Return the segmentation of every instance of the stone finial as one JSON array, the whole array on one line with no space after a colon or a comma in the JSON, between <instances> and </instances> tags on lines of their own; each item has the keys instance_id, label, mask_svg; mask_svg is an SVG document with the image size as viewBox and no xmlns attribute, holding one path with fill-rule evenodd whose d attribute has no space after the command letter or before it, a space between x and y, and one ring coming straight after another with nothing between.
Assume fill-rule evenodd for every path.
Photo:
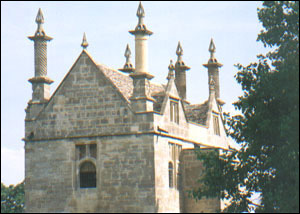
<instances>
[{"instance_id":1,"label":"stone finial","mask_svg":"<svg viewBox=\"0 0 300 214\"><path fill-rule=\"evenodd\" d=\"M38 39L43 39L41 40L49 41L53 39L53 38L50 37L46 35L46 34L43 28L44 18L43 13L41 9L42 8L39 8L35 21L36 22L38 26L37 25L37 29L34 35L35 36L30 36L28 37L29 39L34 41Z\"/></svg>"},{"instance_id":2,"label":"stone finial","mask_svg":"<svg viewBox=\"0 0 300 214\"><path fill-rule=\"evenodd\" d=\"M136 28L136 30L146 30L146 27L144 23L145 12L143 7L140 1L137 11L137 14L136 14L139 20L138 19L138 24Z\"/></svg>"},{"instance_id":3,"label":"stone finial","mask_svg":"<svg viewBox=\"0 0 300 214\"><path fill-rule=\"evenodd\" d=\"M154 33L150 31L149 31L144 23L145 11L143 7L141 2L140 2L138 7L136 15L137 15L138 19L138 23L135 29L136 30L129 31L130 33L134 35L139 34L147 35L151 35Z\"/></svg>"},{"instance_id":4,"label":"stone finial","mask_svg":"<svg viewBox=\"0 0 300 214\"><path fill-rule=\"evenodd\" d=\"M126 63L129 62L131 55L131 51L129 45L130 44L127 44L126 49L124 55L126 58Z\"/></svg>"},{"instance_id":5,"label":"stone finial","mask_svg":"<svg viewBox=\"0 0 300 214\"><path fill-rule=\"evenodd\" d=\"M210 57L207 64L203 64L203 66L208 68L209 67L222 67L223 65L217 61L217 59L215 57L216 47L212 38L211 39L209 46L209 49L208 49L210 53Z\"/></svg>"},{"instance_id":6,"label":"stone finial","mask_svg":"<svg viewBox=\"0 0 300 214\"><path fill-rule=\"evenodd\" d=\"M174 61L170 60L170 63L168 67L169 71L168 73L167 80L171 80L169 79L174 78L174 72L175 68L173 64L173 62Z\"/></svg>"},{"instance_id":7,"label":"stone finial","mask_svg":"<svg viewBox=\"0 0 300 214\"><path fill-rule=\"evenodd\" d=\"M88 46L89 45L86 38L86 34L84 32L83 37L83 39L81 45L83 48L84 49L86 49Z\"/></svg>"},{"instance_id":8,"label":"stone finial","mask_svg":"<svg viewBox=\"0 0 300 214\"><path fill-rule=\"evenodd\" d=\"M181 60L181 56L183 55L183 50L181 46L180 42L179 40L178 45L176 51L176 55L178 56L178 60L177 61Z\"/></svg>"},{"instance_id":9,"label":"stone finial","mask_svg":"<svg viewBox=\"0 0 300 214\"><path fill-rule=\"evenodd\" d=\"M129 45L130 44L127 44L126 49L124 55L126 59L126 62L122 69L118 69L121 71L128 73L130 73L134 71L134 68L132 64L130 59L131 57L131 51Z\"/></svg>"},{"instance_id":10,"label":"stone finial","mask_svg":"<svg viewBox=\"0 0 300 214\"><path fill-rule=\"evenodd\" d=\"M209 52L214 53L216 49L215 45L212 38L211 37L211 41L209 47Z\"/></svg>"},{"instance_id":11,"label":"stone finial","mask_svg":"<svg viewBox=\"0 0 300 214\"><path fill-rule=\"evenodd\" d=\"M137 16L140 18L145 17L145 12L143 7L141 3L141 1L140 1L137 12Z\"/></svg>"},{"instance_id":12,"label":"stone finial","mask_svg":"<svg viewBox=\"0 0 300 214\"><path fill-rule=\"evenodd\" d=\"M44 23L44 19L43 14L41 8L39 8L37 16L35 21L36 21L37 24L43 24Z\"/></svg>"},{"instance_id":13,"label":"stone finial","mask_svg":"<svg viewBox=\"0 0 300 214\"><path fill-rule=\"evenodd\" d=\"M176 51L176 55L178 56L177 61L175 64L175 68L180 68L182 70L188 70L191 68L187 66L186 66L182 59L183 51L183 49L179 40L178 45Z\"/></svg>"},{"instance_id":14,"label":"stone finial","mask_svg":"<svg viewBox=\"0 0 300 214\"><path fill-rule=\"evenodd\" d=\"M37 16L35 21L38 25L37 29L35 33L35 36L44 36L46 35L44 30L43 27L44 19L43 14L41 8L39 8Z\"/></svg>"},{"instance_id":15,"label":"stone finial","mask_svg":"<svg viewBox=\"0 0 300 214\"><path fill-rule=\"evenodd\" d=\"M210 56L209 62L217 62L217 61L214 55L216 48L212 38L211 39L211 43L210 41L209 49L208 49L211 55Z\"/></svg>"}]
</instances>

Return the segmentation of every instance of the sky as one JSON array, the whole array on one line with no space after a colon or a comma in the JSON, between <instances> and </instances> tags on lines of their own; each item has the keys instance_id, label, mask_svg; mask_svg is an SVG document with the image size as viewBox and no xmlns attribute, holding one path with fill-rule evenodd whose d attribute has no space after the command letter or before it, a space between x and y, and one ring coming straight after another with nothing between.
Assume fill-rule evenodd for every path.
<instances>
[{"instance_id":1,"label":"sky","mask_svg":"<svg viewBox=\"0 0 300 214\"><path fill-rule=\"evenodd\" d=\"M7 185L20 183L24 178L24 130L25 108L32 95L31 85L28 81L34 74L34 51L33 42L26 37L34 35L37 28L35 20L39 7L43 12L45 21L44 28L47 35L54 38L48 45L48 76L55 81L51 86L51 95L69 70L81 52L81 44L84 31L89 45L87 49L95 61L115 69L122 68L125 62L124 52L128 43L132 51L132 61L134 65L134 37L127 32L134 29L138 20L136 13L139 2L135 1L127 2L87 2L49 2L45 1L23 2L9 2L1 1L1 182ZM263 3L254 1L240 2L236 1L232 2L226 1L213 2L181 1L155 2L147 1L142 3L145 10L145 23L148 29L155 33L148 39L148 68L150 73L155 76L151 81L158 83L167 84L168 66L171 58L175 63L177 57L175 51L180 40L183 50L183 61L192 69L187 72L187 98L192 104L204 102L208 97L208 83L207 70L203 65L210 59L208 49L211 38L213 38L216 48L215 58L224 65L220 69L220 96L226 103L223 109L226 112L235 112L233 104L242 94L241 88L234 77L238 70L234 65L239 63L245 66L257 60L256 55L267 52L262 43L256 41L258 33L262 30L262 26L257 17L257 9Z\"/></svg>"}]
</instances>

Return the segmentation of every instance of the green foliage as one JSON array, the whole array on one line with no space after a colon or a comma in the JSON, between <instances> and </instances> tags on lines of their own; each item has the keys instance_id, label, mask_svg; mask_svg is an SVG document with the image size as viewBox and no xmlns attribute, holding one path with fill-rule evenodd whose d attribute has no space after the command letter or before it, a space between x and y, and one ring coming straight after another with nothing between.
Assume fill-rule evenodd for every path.
<instances>
[{"instance_id":1,"label":"green foliage","mask_svg":"<svg viewBox=\"0 0 300 214\"><path fill-rule=\"evenodd\" d=\"M11 185L8 187L1 183L1 213L23 213L24 211L24 180L23 182L15 186Z\"/></svg>"},{"instance_id":2,"label":"green foliage","mask_svg":"<svg viewBox=\"0 0 300 214\"><path fill-rule=\"evenodd\" d=\"M255 205L257 212L299 212L299 2L272 1L263 3L263 8L258 9L258 16L263 25L264 29L258 36L258 41L263 42L264 46L274 48L266 56L258 55L258 63L252 63L245 67L238 63L237 67L239 71L235 76L237 81L242 87L244 93L234 105L243 114L231 117L227 114L223 116L227 119L228 128L227 132L242 148L238 151L225 152L217 156L210 156L198 153L199 159L203 161L208 171L201 180L204 184L201 190L193 190L193 196L198 199L204 196L209 197L219 197L223 199L230 199L231 203L223 212L249 212L249 205L254 204L248 199L254 191L261 193L261 205ZM272 63L269 66L268 60Z\"/></svg>"}]
</instances>

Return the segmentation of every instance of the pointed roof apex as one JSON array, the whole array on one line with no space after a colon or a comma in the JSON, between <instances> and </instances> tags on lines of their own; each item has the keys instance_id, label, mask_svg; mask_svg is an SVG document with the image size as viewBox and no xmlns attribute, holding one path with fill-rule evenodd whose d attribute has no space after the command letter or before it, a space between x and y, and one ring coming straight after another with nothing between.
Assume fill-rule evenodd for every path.
<instances>
[{"instance_id":1,"label":"pointed roof apex","mask_svg":"<svg viewBox=\"0 0 300 214\"><path fill-rule=\"evenodd\" d=\"M181 46L180 42L179 40L178 45L176 51L176 55L178 56L182 56L183 54L183 50Z\"/></svg>"},{"instance_id":2,"label":"pointed roof apex","mask_svg":"<svg viewBox=\"0 0 300 214\"><path fill-rule=\"evenodd\" d=\"M129 58L131 55L131 51L129 47L129 44L127 44L124 56L127 58Z\"/></svg>"},{"instance_id":3,"label":"pointed roof apex","mask_svg":"<svg viewBox=\"0 0 300 214\"><path fill-rule=\"evenodd\" d=\"M141 17L145 17L145 12L143 7L141 1L140 1L137 12L137 16L140 18Z\"/></svg>"},{"instance_id":4,"label":"pointed roof apex","mask_svg":"<svg viewBox=\"0 0 300 214\"><path fill-rule=\"evenodd\" d=\"M124 56L125 56L126 60L126 62L123 67L122 69L117 69L119 70L126 73L130 73L134 72L135 69L134 68L132 64L130 59L131 57L131 51L129 47L129 44L127 44Z\"/></svg>"},{"instance_id":5,"label":"pointed roof apex","mask_svg":"<svg viewBox=\"0 0 300 214\"><path fill-rule=\"evenodd\" d=\"M38 13L36 17L35 23L36 22L38 24L43 24L44 23L44 19L43 14L41 8L39 8Z\"/></svg>"},{"instance_id":6,"label":"pointed roof apex","mask_svg":"<svg viewBox=\"0 0 300 214\"><path fill-rule=\"evenodd\" d=\"M214 53L216 49L215 45L212 38L211 37L211 41L209 47L209 52Z\"/></svg>"},{"instance_id":7,"label":"pointed roof apex","mask_svg":"<svg viewBox=\"0 0 300 214\"><path fill-rule=\"evenodd\" d=\"M88 46L89 45L87 41L85 32L84 31L83 38L81 45L83 48L84 49L86 49Z\"/></svg>"},{"instance_id":8,"label":"pointed roof apex","mask_svg":"<svg viewBox=\"0 0 300 214\"><path fill-rule=\"evenodd\" d=\"M170 60L170 65L169 63L168 69L173 71L175 68L173 64L173 62L174 61Z\"/></svg>"}]
</instances>

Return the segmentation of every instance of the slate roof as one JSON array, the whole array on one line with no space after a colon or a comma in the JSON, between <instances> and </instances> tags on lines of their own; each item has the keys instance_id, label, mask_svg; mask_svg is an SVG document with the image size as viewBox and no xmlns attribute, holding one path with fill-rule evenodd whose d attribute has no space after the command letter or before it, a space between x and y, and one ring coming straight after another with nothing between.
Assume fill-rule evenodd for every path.
<instances>
[{"instance_id":1,"label":"slate roof","mask_svg":"<svg viewBox=\"0 0 300 214\"><path fill-rule=\"evenodd\" d=\"M97 64L98 68L103 72L105 76L111 80L112 82L130 104L130 98L132 94L133 90L133 82L132 78L125 74L116 70L114 70L102 64ZM188 120L195 123L205 125L207 116L208 108L208 101L203 102L205 103L199 104L185 105L185 112ZM154 111L159 112L161 111L162 104L166 95L166 86L161 84L150 82L150 88L152 97L155 99L154 106Z\"/></svg>"},{"instance_id":2,"label":"slate roof","mask_svg":"<svg viewBox=\"0 0 300 214\"><path fill-rule=\"evenodd\" d=\"M206 125L206 122L208 110L208 101L205 101L205 102L201 104L197 104L187 105L185 107L185 112L187 117L189 121L200 124L205 125Z\"/></svg>"},{"instance_id":3,"label":"slate roof","mask_svg":"<svg viewBox=\"0 0 300 214\"><path fill-rule=\"evenodd\" d=\"M166 90L158 92L157 93L153 93L152 96L156 101L153 106L154 111L159 112L161 111L162 104L164 100L166 94L165 91Z\"/></svg>"},{"instance_id":4,"label":"slate roof","mask_svg":"<svg viewBox=\"0 0 300 214\"><path fill-rule=\"evenodd\" d=\"M110 79L117 88L122 93L129 103L130 103L130 101L129 99L133 91L133 83L132 79L128 76L120 72L109 68L103 65L97 65L100 70L104 73L106 77Z\"/></svg>"},{"instance_id":5,"label":"slate roof","mask_svg":"<svg viewBox=\"0 0 300 214\"><path fill-rule=\"evenodd\" d=\"M128 76L128 75L118 71L112 69L104 65L99 64L98 67L105 75L108 79L109 78L112 82L117 88L124 96L129 103L130 103L130 98L133 92L133 82L132 78ZM158 97L154 95L161 94L165 94L165 88L163 85L150 82L150 89L152 97L155 99ZM158 104L164 100L158 99L156 103L154 104ZM161 109L157 110L160 111L160 110Z\"/></svg>"}]
</instances>

